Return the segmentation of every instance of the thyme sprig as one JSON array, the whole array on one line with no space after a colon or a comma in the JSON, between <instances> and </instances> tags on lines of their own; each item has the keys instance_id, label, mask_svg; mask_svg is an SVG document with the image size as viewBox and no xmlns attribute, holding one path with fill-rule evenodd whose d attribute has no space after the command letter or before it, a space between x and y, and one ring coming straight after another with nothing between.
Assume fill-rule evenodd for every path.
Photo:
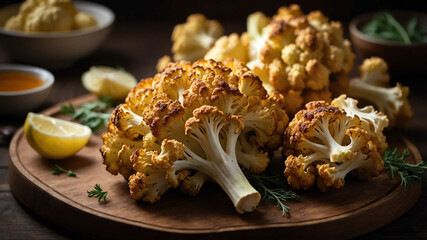
<instances>
[{"instance_id":1,"label":"thyme sprig","mask_svg":"<svg viewBox=\"0 0 427 240\"><path fill-rule=\"evenodd\" d=\"M56 163L55 166L51 171L52 174L55 175L60 175L61 173L65 173L69 176L74 177L76 176L76 173L70 170L66 170L58 165Z\"/></svg>"},{"instance_id":2,"label":"thyme sprig","mask_svg":"<svg viewBox=\"0 0 427 240\"><path fill-rule=\"evenodd\" d=\"M98 198L98 202L101 202L101 200L105 203L107 202L106 198L108 193L107 191L104 192L100 186L99 184L95 184L94 189L90 190L92 191L87 191L88 195L88 197L96 197Z\"/></svg>"},{"instance_id":3,"label":"thyme sprig","mask_svg":"<svg viewBox=\"0 0 427 240\"><path fill-rule=\"evenodd\" d=\"M401 180L401 185L408 187L412 184L419 182L422 178L423 172L427 170L427 162L422 161L416 164L412 164L405 161L406 158L410 156L408 149L404 149L399 157L398 149L394 148L393 150L387 150L384 155L383 159L384 163L384 169L387 170L390 177L393 178L398 175Z\"/></svg>"},{"instance_id":4,"label":"thyme sprig","mask_svg":"<svg viewBox=\"0 0 427 240\"><path fill-rule=\"evenodd\" d=\"M253 182L255 188L261 195L263 201L271 201L276 203L278 208L282 210L282 216L290 216L290 208L284 203L287 201L299 201L299 196L292 191L286 189L287 187L286 182L281 175L268 175L264 174L260 175L250 174L252 173L245 172L245 174L249 180Z\"/></svg>"},{"instance_id":5,"label":"thyme sprig","mask_svg":"<svg viewBox=\"0 0 427 240\"><path fill-rule=\"evenodd\" d=\"M109 110L113 105L112 98L108 96L104 96L96 101L84 103L79 106L77 109L73 104L69 103L69 105L63 105L61 108L61 114L66 115L72 115L72 119L78 121L82 124L87 126L92 129L93 132L107 125L111 113Z\"/></svg>"}]
</instances>

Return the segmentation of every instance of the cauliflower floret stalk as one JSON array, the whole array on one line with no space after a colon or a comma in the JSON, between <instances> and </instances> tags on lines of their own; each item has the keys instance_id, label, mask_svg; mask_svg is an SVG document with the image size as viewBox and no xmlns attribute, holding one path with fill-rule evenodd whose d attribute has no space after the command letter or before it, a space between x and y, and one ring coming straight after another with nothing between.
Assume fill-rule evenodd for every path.
<instances>
[{"instance_id":1,"label":"cauliflower floret stalk","mask_svg":"<svg viewBox=\"0 0 427 240\"><path fill-rule=\"evenodd\" d=\"M394 87L391 88L387 87L390 78L387 71L388 68L386 63L380 58L374 57L365 60L359 68L360 78L358 79L352 79L350 82L348 95L359 100L363 100L375 106L380 111L387 115L389 122L389 127L399 126L400 127L405 127L413 115L412 109L408 99L409 91L409 87L404 86L399 83Z\"/></svg>"},{"instance_id":2,"label":"cauliflower floret stalk","mask_svg":"<svg viewBox=\"0 0 427 240\"><path fill-rule=\"evenodd\" d=\"M188 17L186 23L177 25L174 29L172 35L173 46L172 49L173 54L173 59L176 61L186 60L187 61L194 61L203 58L203 57L213 45L218 38L223 35L223 29L220 23L214 20L208 20L204 15L200 14L193 14Z\"/></svg>"},{"instance_id":3,"label":"cauliflower floret stalk","mask_svg":"<svg viewBox=\"0 0 427 240\"><path fill-rule=\"evenodd\" d=\"M204 156L200 156L191 150L192 146L184 146L183 154L185 158L171 162L167 162L163 161L156 164L165 168L169 175L174 176L176 171L185 170L195 170L203 173L209 176L212 180L220 185L233 202L236 209L239 213L250 212L254 210L260 201L260 195L250 184L239 167L236 156L236 143L244 124L241 117L226 114L212 106L203 106L193 111L193 117L186 121L185 134L192 137L201 147L204 152ZM225 139L224 146L221 143L221 138ZM173 185L177 182L172 182Z\"/></svg>"},{"instance_id":4,"label":"cauliflower floret stalk","mask_svg":"<svg viewBox=\"0 0 427 240\"><path fill-rule=\"evenodd\" d=\"M373 142L368 142L368 148L366 148L361 151L356 152L355 156L353 160L338 165L333 163L321 164L317 165L318 172L319 176L317 180L317 184L318 188L322 191L326 191L330 187L337 189L341 188L345 183L344 179L349 172L353 176L360 179L365 180L369 180L373 176L378 176L383 168L384 164L379 153L376 151L376 147L371 143ZM349 134L353 134L357 131L352 131L354 132Z\"/></svg>"},{"instance_id":5,"label":"cauliflower floret stalk","mask_svg":"<svg viewBox=\"0 0 427 240\"><path fill-rule=\"evenodd\" d=\"M371 106L366 106L362 108L357 108L358 101L354 99L350 98L345 95L341 95L340 97L334 99L331 104L332 105L344 110L348 117L353 117L358 116L362 122L362 127L368 132L369 138L377 147L378 153L383 154L388 147L386 140L386 138L383 133L384 128L388 126L389 122L387 116L382 113L377 111Z\"/></svg>"},{"instance_id":6,"label":"cauliflower floret stalk","mask_svg":"<svg viewBox=\"0 0 427 240\"><path fill-rule=\"evenodd\" d=\"M306 189L312 185L316 180L319 189L325 191L330 187L337 189L343 187L345 176L350 172L357 169L358 173L356 176L362 179L367 179L372 176L377 176L382 168L382 160L373 143L369 139L368 132L363 129L361 122L357 116L352 117L348 117L345 112L322 101L311 102L306 105L307 110L300 110L289 125L286 131L288 141L287 145L293 148L296 155L290 154L285 161L286 168L284 173L290 185L298 189Z\"/></svg>"},{"instance_id":7,"label":"cauliflower floret stalk","mask_svg":"<svg viewBox=\"0 0 427 240\"><path fill-rule=\"evenodd\" d=\"M373 85L361 81L357 79L352 79L350 83L349 95L357 99L363 99L376 106L377 109L387 115L390 123L389 126L392 127L396 125L401 126L405 126L412 117L413 113L409 101L408 102L409 88L404 86L399 83L393 88L386 88Z\"/></svg>"}]
</instances>

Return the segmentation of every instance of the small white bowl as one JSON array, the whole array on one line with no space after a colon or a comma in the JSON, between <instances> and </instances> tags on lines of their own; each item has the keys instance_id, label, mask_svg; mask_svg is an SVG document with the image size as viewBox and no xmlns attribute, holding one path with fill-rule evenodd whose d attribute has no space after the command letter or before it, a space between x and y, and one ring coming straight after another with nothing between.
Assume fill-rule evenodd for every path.
<instances>
[{"instance_id":1,"label":"small white bowl","mask_svg":"<svg viewBox=\"0 0 427 240\"><path fill-rule=\"evenodd\" d=\"M14 61L44 67L50 69L57 69L69 66L77 60L88 55L97 49L106 38L110 31L115 18L114 13L107 7L95 3L75 1L74 4L78 10L92 15L97 21L98 25L94 27L80 30L75 30L67 32L31 33L16 31L12 31L4 29L4 25L8 18L18 13L20 4L15 4L9 5L0 9L0 48Z\"/></svg>"},{"instance_id":2,"label":"small white bowl","mask_svg":"<svg viewBox=\"0 0 427 240\"><path fill-rule=\"evenodd\" d=\"M22 91L6 92L0 91L0 116L6 116L17 117L25 115L27 113L36 109L46 100L49 94L54 82L54 77L52 73L44 69L36 67L24 65L8 64L0 64L0 73L7 72L20 72L35 75L43 81L42 85L36 88L31 89Z\"/></svg>"}]
</instances>

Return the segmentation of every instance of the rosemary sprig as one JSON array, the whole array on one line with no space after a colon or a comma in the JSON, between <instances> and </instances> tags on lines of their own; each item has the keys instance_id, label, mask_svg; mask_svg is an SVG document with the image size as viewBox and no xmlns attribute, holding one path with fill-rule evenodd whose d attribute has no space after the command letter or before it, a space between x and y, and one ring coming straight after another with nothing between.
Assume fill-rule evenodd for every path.
<instances>
[{"instance_id":1,"label":"rosemary sprig","mask_svg":"<svg viewBox=\"0 0 427 240\"><path fill-rule=\"evenodd\" d=\"M406 158L410 156L408 149L404 149L401 155L399 156L397 147L392 150L387 150L384 155L383 159L384 163L384 169L387 170L390 177L393 178L397 175L399 175L401 180L401 185L408 187L412 184L420 181L422 177L424 171L427 170L427 162L422 161L416 164L411 164L405 161Z\"/></svg>"},{"instance_id":2,"label":"rosemary sprig","mask_svg":"<svg viewBox=\"0 0 427 240\"><path fill-rule=\"evenodd\" d=\"M105 193L102 189L99 184L95 184L94 189L90 191L87 191L88 195L88 197L94 197L94 196L98 198L98 202L101 202L101 199L105 204L107 200L106 199L108 193L106 190Z\"/></svg>"},{"instance_id":3,"label":"rosemary sprig","mask_svg":"<svg viewBox=\"0 0 427 240\"><path fill-rule=\"evenodd\" d=\"M108 111L113 105L111 97L105 96L96 101L83 103L77 110L70 102L68 106L64 104L61 109L61 114L66 115L72 115L72 119L76 120L92 129L94 132L100 128L106 126L109 120L110 114L111 112Z\"/></svg>"},{"instance_id":4,"label":"rosemary sprig","mask_svg":"<svg viewBox=\"0 0 427 240\"><path fill-rule=\"evenodd\" d=\"M286 189L287 185L284 183L286 182L281 175L265 175L267 174L258 175L252 174L245 171L245 175L249 178L248 179L252 181L256 190L261 194L263 201L272 201L277 203L277 207L282 210L282 216L290 216L290 208L284 203L289 200L294 201L299 201L299 196L292 191Z\"/></svg>"},{"instance_id":5,"label":"rosemary sprig","mask_svg":"<svg viewBox=\"0 0 427 240\"><path fill-rule=\"evenodd\" d=\"M59 166L60 165L55 164L55 166L51 171L52 174L55 175L60 175L61 173L65 173L69 176L74 177L76 176L76 173L70 170L66 170Z\"/></svg>"}]
</instances>

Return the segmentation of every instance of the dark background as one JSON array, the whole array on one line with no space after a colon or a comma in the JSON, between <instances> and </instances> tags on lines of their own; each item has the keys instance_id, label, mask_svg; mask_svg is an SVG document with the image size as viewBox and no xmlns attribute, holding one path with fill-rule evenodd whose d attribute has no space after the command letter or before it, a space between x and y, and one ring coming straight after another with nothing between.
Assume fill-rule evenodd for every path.
<instances>
[{"instance_id":1,"label":"dark background","mask_svg":"<svg viewBox=\"0 0 427 240\"><path fill-rule=\"evenodd\" d=\"M320 10L332 20L349 21L355 16L363 12L387 9L414 10L427 12L427 6L426 1L422 0L391 1L379 0L364 1L348 0L307 0L297 1L263 0L248 0L244 1L240 0L201 0L197 1L185 0L156 0L152 1L134 0L94 0L94 1L109 7L116 13L117 21L143 21L147 22L154 21L184 21L187 16L192 13L199 12L205 14L209 18L214 18L220 20L238 20L244 18L249 14L256 11L261 11L270 16L273 15L280 6L296 3L300 5L305 13L314 10ZM12 3L23 2L23 0L0 0L0 7Z\"/></svg>"}]
</instances>

